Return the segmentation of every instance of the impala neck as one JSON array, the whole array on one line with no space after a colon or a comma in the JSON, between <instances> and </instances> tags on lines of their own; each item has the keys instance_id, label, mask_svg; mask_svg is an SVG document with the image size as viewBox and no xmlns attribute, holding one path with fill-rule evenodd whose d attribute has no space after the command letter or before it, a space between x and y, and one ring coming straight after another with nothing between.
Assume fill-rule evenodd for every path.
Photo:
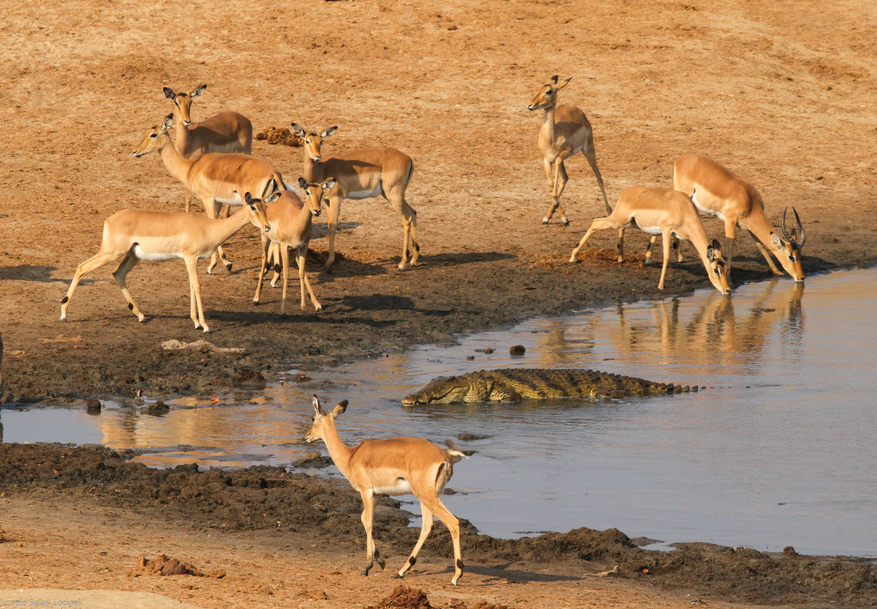
<instances>
[{"instance_id":1,"label":"impala neck","mask_svg":"<svg viewBox=\"0 0 877 609\"><path fill-rule=\"evenodd\" d=\"M322 438L332 459L336 466L345 478L350 479L348 475L349 471L349 461L355 449L347 446L340 438L333 418L328 415L324 432Z\"/></svg>"},{"instance_id":2,"label":"impala neck","mask_svg":"<svg viewBox=\"0 0 877 609\"><path fill-rule=\"evenodd\" d=\"M161 157L167 169L172 176L184 184L188 184L188 175L191 168L195 161L186 160L181 156L169 135L165 134L161 137L167 138L160 151Z\"/></svg>"},{"instance_id":3,"label":"impala neck","mask_svg":"<svg viewBox=\"0 0 877 609\"><path fill-rule=\"evenodd\" d=\"M245 204L242 209L236 213L224 219L218 220L214 220L212 227L215 239L221 244L228 240L229 238L243 228L246 224L250 223L250 214Z\"/></svg>"},{"instance_id":4,"label":"impala neck","mask_svg":"<svg viewBox=\"0 0 877 609\"><path fill-rule=\"evenodd\" d=\"M182 155L187 153L190 136L189 126L188 128L185 123L179 115L179 112L175 112L174 115L175 137L175 146L180 154Z\"/></svg>"},{"instance_id":5,"label":"impala neck","mask_svg":"<svg viewBox=\"0 0 877 609\"><path fill-rule=\"evenodd\" d=\"M304 157L304 178L310 183L321 183L324 179L322 175L325 163L322 161L318 162L313 160L305 148Z\"/></svg>"},{"instance_id":6,"label":"impala neck","mask_svg":"<svg viewBox=\"0 0 877 609\"><path fill-rule=\"evenodd\" d=\"M546 133L553 144L555 138L554 134L555 130L555 120L556 98L556 93L555 98L551 105L544 110L543 126L542 128Z\"/></svg>"}]
</instances>

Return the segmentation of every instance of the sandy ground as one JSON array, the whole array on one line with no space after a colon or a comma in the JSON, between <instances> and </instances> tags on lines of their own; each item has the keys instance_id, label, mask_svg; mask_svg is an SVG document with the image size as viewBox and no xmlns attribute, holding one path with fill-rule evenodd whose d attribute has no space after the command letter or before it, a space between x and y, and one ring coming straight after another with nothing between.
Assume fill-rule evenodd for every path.
<instances>
[{"instance_id":1,"label":"sandy ground","mask_svg":"<svg viewBox=\"0 0 877 609\"><path fill-rule=\"evenodd\" d=\"M659 271L633 259L646 245L646 236L630 230L626 245L631 262L613 263L609 231L594 238L594 249L578 265L565 262L589 224L604 209L594 178L582 157L567 162L570 179L563 201L571 226L539 223L550 202L535 137L541 117L525 109L538 87L554 74L573 79L559 100L583 108L593 125L598 160L611 200L634 184L669 186L675 157L699 151L724 163L759 188L776 228L786 205L797 208L808 234L803 267L808 274L877 261L875 83L877 5L870 2L763 2L512 0L495 3L363 0L323 2L128 3L73 0L44 4L16 3L4 7L0 105L7 127L0 135L4 153L0 181L7 203L0 211L0 328L5 346L0 403L117 396L203 394L229 385L244 367L269 375L291 359L322 365L449 338L455 334L610 301L655 297ZM145 132L173 109L161 87L187 92L206 82L208 89L194 104L195 121L229 109L250 117L256 132L296 122L311 129L340 126L324 152L389 145L407 152L416 163L408 200L417 209L423 266L400 274L401 221L383 199L344 203L336 246L342 257L331 276L318 271L326 250L324 219L316 227L309 273L325 312L280 316L278 291L269 291L258 308L251 303L259 257L257 230L246 227L226 247L234 271L202 276L204 302L217 346L246 349L243 355L164 352L161 341L203 339L189 319L187 276L181 263L141 264L127 282L148 320L142 325L127 310L108 266L86 278L73 299L67 324L59 323L60 302L77 265L97 252L103 219L123 207L181 212L184 192L155 155L135 160L130 154ZM302 149L254 142L254 152L294 181L302 169ZM734 278L738 283L769 278L769 270L745 234L738 241ZM671 264L665 293L677 294L708 286L704 269L690 256L685 264ZM536 583L528 595L502 597L509 606L535 606L570 583ZM342 593L351 603L375 604L390 591L368 580L361 592ZM570 605L657 606L663 598L603 600L602 593ZM38 518L25 526L52 553ZM326 593L347 585L349 569L339 569ZM32 586L52 586L61 572L29 579ZM708 234L722 238L721 223L705 219ZM308 561L296 562L306 579ZM56 510L59 524L70 515ZM205 596L203 606L220 606Z\"/></svg>"}]
</instances>

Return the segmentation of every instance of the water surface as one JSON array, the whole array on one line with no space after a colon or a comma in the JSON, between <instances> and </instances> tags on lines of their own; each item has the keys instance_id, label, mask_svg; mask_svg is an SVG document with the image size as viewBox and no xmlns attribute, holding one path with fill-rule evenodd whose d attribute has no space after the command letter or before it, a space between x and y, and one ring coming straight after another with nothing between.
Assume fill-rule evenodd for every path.
<instances>
[{"instance_id":1,"label":"water surface","mask_svg":"<svg viewBox=\"0 0 877 609\"><path fill-rule=\"evenodd\" d=\"M632 536L645 536L668 542L703 541L775 551L792 544L801 553L877 556L877 468L874 345L877 335L877 270L858 270L808 278L805 289L787 279L742 286L728 299L711 290L686 297L630 304L529 321L511 329L463 337L457 345L419 347L406 352L307 374L305 383L293 369L282 383L263 392L221 395L214 406L206 398L178 400L168 415L146 416L131 404L109 404L98 417L80 410L40 408L2 410L3 442L61 441L143 449L142 462L161 467L189 461L226 468L261 463L284 465L321 446L303 446L300 441L310 422L310 395L317 392L327 407L345 398L351 405L337 423L343 439L351 444L367 437L422 436L437 442L469 433L484 438L459 443L479 452L457 465L445 502L456 515L469 519L484 533L505 537L586 526L599 529L615 527ZM526 401L518 405L476 404L402 408L400 398L437 376L508 366L525 367L587 367L663 381L707 386L703 392L667 397L604 401L580 400ZM510 357L508 348L519 343L527 348L525 357Z\"/></svg>"}]
</instances>

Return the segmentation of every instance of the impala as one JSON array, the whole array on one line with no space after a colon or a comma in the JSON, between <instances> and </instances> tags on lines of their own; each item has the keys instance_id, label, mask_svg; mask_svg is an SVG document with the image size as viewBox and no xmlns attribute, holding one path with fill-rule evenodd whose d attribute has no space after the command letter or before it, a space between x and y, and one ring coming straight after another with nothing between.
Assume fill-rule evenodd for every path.
<instances>
[{"instance_id":1,"label":"impala","mask_svg":"<svg viewBox=\"0 0 877 609\"><path fill-rule=\"evenodd\" d=\"M216 218L222 204L233 206L242 206L242 192L265 193L267 185L273 180L277 188L286 188L280 174L268 163L249 155L234 153L208 153L191 160L182 157L172 142L168 132L173 120L173 114L167 116L160 127L152 127L132 154L138 158L155 151L159 152L166 168L171 175L180 181L203 201L207 217ZM225 266L230 271L232 267L220 246L217 251ZM211 275L217 262L217 256L215 252L206 271Z\"/></svg>"},{"instance_id":2,"label":"impala","mask_svg":"<svg viewBox=\"0 0 877 609\"><path fill-rule=\"evenodd\" d=\"M322 141L335 133L338 127L332 127L319 133L307 131L297 124L292 123L293 133L304 141L304 176L308 183L321 183L330 178L335 180L335 186L330 190L328 220L329 253L324 271L329 273L335 257L334 242L342 199L363 199L382 196L393 205L403 222L403 244L401 260L398 266L400 270L416 265L420 249L416 234L416 212L407 202L405 196L414 168L412 159L401 151L391 148L378 148L357 150L323 159L321 151ZM409 243L411 258L409 262Z\"/></svg>"},{"instance_id":3,"label":"impala","mask_svg":"<svg viewBox=\"0 0 877 609\"><path fill-rule=\"evenodd\" d=\"M282 191L279 199L267 209L267 217L271 229L261 234L263 249L262 260L258 282L253 302L258 304L260 297L264 276L269 264L269 248L275 261L280 257L283 279L281 315L285 315L289 267L289 247L295 249L300 281L301 295L300 305L302 310L306 310L305 293L306 289L316 310L321 311L322 307L315 297L305 271L306 258L313 227L312 218L320 215L323 190L332 189L335 181L329 180L320 185L307 183L303 178L299 178L299 187L305 193L307 204L303 204L301 200L296 194L289 191Z\"/></svg>"},{"instance_id":4,"label":"impala","mask_svg":"<svg viewBox=\"0 0 877 609\"><path fill-rule=\"evenodd\" d=\"M562 84L558 84L558 75L551 78L549 83L542 86L528 106L529 111L544 110L543 123L539 131L537 143L543 155L544 166L553 201L546 215L543 219L543 224L547 224L556 210L560 211L562 223L567 227L569 223L560 204L560 198L568 181L568 176L563 163L567 158L581 151L587 160L594 173L602 194L608 215L612 213L607 197L601 174L597 166L591 125L583 112L578 107L567 105L557 105L557 92L568 84L571 79L566 79Z\"/></svg>"},{"instance_id":5,"label":"impala","mask_svg":"<svg viewBox=\"0 0 877 609\"><path fill-rule=\"evenodd\" d=\"M272 182L268 187L264 200L252 198L249 192L244 193L245 206L243 210L225 219L219 220L191 214L128 209L117 212L105 220L101 245L98 253L78 266L66 295L61 302L61 321L66 321L71 298L82 277L90 272L124 256L113 275L128 304L128 308L143 322L145 317L134 301L126 285L126 275L142 260L160 262L180 258L184 260L189 278L191 307L190 314L196 329L200 327L206 333L209 329L204 317L196 262L213 254L221 244L249 223L264 231L270 230L265 205L277 199L276 185Z\"/></svg>"},{"instance_id":6,"label":"impala","mask_svg":"<svg viewBox=\"0 0 877 609\"><path fill-rule=\"evenodd\" d=\"M793 209L797 225L790 235L786 229L786 212L783 213L782 230L785 240L775 233L764 211L763 199L755 188L718 163L702 155L689 154L678 157L674 164L673 185L675 189L690 195L693 202L701 212L725 221L725 237L729 240L727 262L730 277L735 238L735 230L737 225L748 231L774 274L782 275L769 254L768 249L797 283L805 279L801 263L801 250L807 237L797 212Z\"/></svg>"},{"instance_id":7,"label":"impala","mask_svg":"<svg viewBox=\"0 0 877 609\"><path fill-rule=\"evenodd\" d=\"M453 473L453 465L465 456L451 440L447 441L448 449L442 448L424 439L407 437L398 437L385 440L368 439L352 449L343 443L336 428L335 419L346 410L348 402L344 400L328 413L321 408L318 398L314 395L313 404L315 412L311 429L306 434L307 442L323 439L335 465L361 495L364 507L361 518L367 534L367 563L361 574L367 575L376 560L383 570L385 564L374 544L372 532L375 501L373 496L381 494L394 495L414 494L421 503L423 523L420 536L411 554L399 573L400 578L415 564L417 555L432 529L434 515L446 525L452 537L455 560L455 572L451 582L455 586L462 575L464 566L461 559L460 530L459 522L443 504L439 497Z\"/></svg>"},{"instance_id":8,"label":"impala","mask_svg":"<svg viewBox=\"0 0 877 609\"><path fill-rule=\"evenodd\" d=\"M162 88L165 96L174 101L175 145L182 158L191 159L207 153L235 153L252 154L252 125L250 120L244 116L235 112L220 112L201 122L192 124L191 117L191 106L194 98L199 97L207 88L207 84L197 87L191 94L177 93L167 87ZM186 187L185 212L190 212L192 192Z\"/></svg>"},{"instance_id":9,"label":"impala","mask_svg":"<svg viewBox=\"0 0 877 609\"><path fill-rule=\"evenodd\" d=\"M618 252L618 261L623 263L623 229L632 224L651 235L663 235L663 265L658 288L662 291L670 254L670 242L672 233L684 240L690 240L700 255L711 282L721 294L730 294L726 268L718 241L709 242L696 209L688 196L681 192L664 188L650 188L636 186L623 190L614 211L607 217L596 219L572 253L570 263L574 262L578 254L595 231L606 229L619 229Z\"/></svg>"}]
</instances>

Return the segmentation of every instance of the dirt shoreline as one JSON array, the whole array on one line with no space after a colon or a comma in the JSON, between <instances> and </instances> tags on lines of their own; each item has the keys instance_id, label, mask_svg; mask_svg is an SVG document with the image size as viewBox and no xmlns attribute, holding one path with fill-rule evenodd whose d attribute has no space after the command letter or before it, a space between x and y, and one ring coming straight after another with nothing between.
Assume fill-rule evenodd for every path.
<instances>
[{"instance_id":1,"label":"dirt shoreline","mask_svg":"<svg viewBox=\"0 0 877 609\"><path fill-rule=\"evenodd\" d=\"M342 480L324 479L278 467L257 466L229 471L213 468L201 472L194 463L160 471L128 460L137 453L97 447L73 447L54 444L0 444L0 505L70 503L95 514L130 513L137 521L157 527L184 525L192 531L232 537L242 533L254 533L283 547L282 553L291 563L302 558L293 548L307 539L332 540L321 552L361 557L362 534L360 497ZM681 544L671 552L640 549L619 530L596 531L585 528L508 541L480 534L464 520L462 542L470 581L486 574L520 584L534 578L522 573L541 572L547 577L596 580L601 572L629 591L652 588L665 592L731 602L817 607L840 603L845 607L872 607L877 599L877 565L871 560L837 557L800 556L790 547L783 554L697 543ZM390 567L405 560L420 531L408 527L408 515L396 500L384 497L376 514L375 538ZM448 579L452 557L448 532L439 524L424 547L424 563L438 566L425 568L437 577ZM19 537L18 519L4 516L5 540L0 553ZM0 590L15 580L8 572L0 575ZM423 582L417 575L404 580L409 586ZM131 565L113 565L113 571L135 568ZM198 555L198 548L189 548L189 555ZM348 571L346 579L360 576Z\"/></svg>"}]
</instances>

